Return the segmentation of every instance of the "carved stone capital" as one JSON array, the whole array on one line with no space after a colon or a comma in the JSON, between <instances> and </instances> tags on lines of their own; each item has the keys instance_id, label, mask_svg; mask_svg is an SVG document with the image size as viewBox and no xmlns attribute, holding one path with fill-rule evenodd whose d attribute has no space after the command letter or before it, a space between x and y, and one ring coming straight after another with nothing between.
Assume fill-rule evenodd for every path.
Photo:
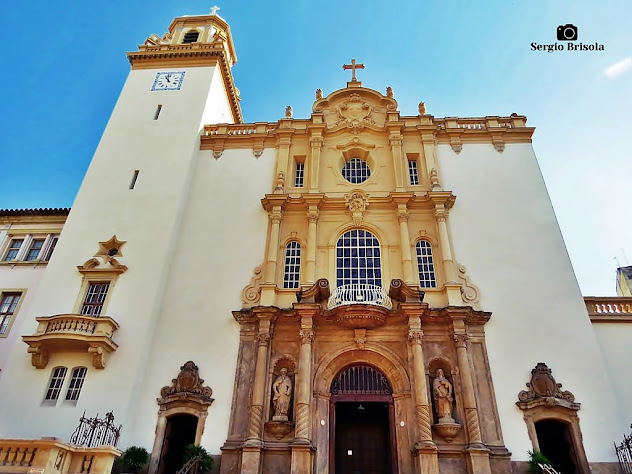
<instances>
[{"instance_id":1,"label":"carved stone capital","mask_svg":"<svg viewBox=\"0 0 632 474\"><path fill-rule=\"evenodd\" d=\"M466 343L469 337L467 334L454 334L453 337L456 347L461 347L465 348L466 347Z\"/></svg>"},{"instance_id":2,"label":"carved stone capital","mask_svg":"<svg viewBox=\"0 0 632 474\"><path fill-rule=\"evenodd\" d=\"M319 213L318 209L312 210L311 208L307 213L307 218L309 223L317 223L317 222L319 218Z\"/></svg>"},{"instance_id":3,"label":"carved stone capital","mask_svg":"<svg viewBox=\"0 0 632 474\"><path fill-rule=\"evenodd\" d=\"M258 333L255 337L255 339L260 346L268 346L271 337L270 333Z\"/></svg>"},{"instance_id":4,"label":"carved stone capital","mask_svg":"<svg viewBox=\"0 0 632 474\"><path fill-rule=\"evenodd\" d=\"M281 223L283 216L283 212L280 210L273 210L269 212L269 217L272 224L277 224L277 225Z\"/></svg>"},{"instance_id":5,"label":"carved stone capital","mask_svg":"<svg viewBox=\"0 0 632 474\"><path fill-rule=\"evenodd\" d=\"M389 144L393 147L401 147L403 142L403 135L399 134L394 134L396 135L391 135L389 138Z\"/></svg>"},{"instance_id":6,"label":"carved stone capital","mask_svg":"<svg viewBox=\"0 0 632 474\"><path fill-rule=\"evenodd\" d=\"M299 331L299 335L302 344L310 344L313 342L314 338L314 331L311 329L302 329Z\"/></svg>"},{"instance_id":7,"label":"carved stone capital","mask_svg":"<svg viewBox=\"0 0 632 474\"><path fill-rule=\"evenodd\" d=\"M409 212L406 210L398 210L397 215L397 216L399 223L406 222L408 221L409 217Z\"/></svg>"},{"instance_id":8,"label":"carved stone capital","mask_svg":"<svg viewBox=\"0 0 632 474\"><path fill-rule=\"evenodd\" d=\"M419 330L411 329L408 333L408 339L411 344L420 344L422 343L424 334L423 335L423 330Z\"/></svg>"},{"instance_id":9,"label":"carved stone capital","mask_svg":"<svg viewBox=\"0 0 632 474\"><path fill-rule=\"evenodd\" d=\"M448 215L448 210L442 207L436 207L434 213L437 220L437 221L442 222L446 222Z\"/></svg>"},{"instance_id":10,"label":"carved stone capital","mask_svg":"<svg viewBox=\"0 0 632 474\"><path fill-rule=\"evenodd\" d=\"M320 149L321 148L324 141L323 137L318 136L316 137L311 137L309 141L310 141L310 145L312 148L316 148Z\"/></svg>"}]
</instances>

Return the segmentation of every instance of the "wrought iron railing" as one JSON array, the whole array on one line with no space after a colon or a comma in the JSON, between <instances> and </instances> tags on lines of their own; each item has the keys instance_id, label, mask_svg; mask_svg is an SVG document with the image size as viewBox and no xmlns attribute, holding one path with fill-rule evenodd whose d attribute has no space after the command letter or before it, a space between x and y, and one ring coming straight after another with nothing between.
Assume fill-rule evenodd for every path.
<instances>
[{"instance_id":1,"label":"wrought iron railing","mask_svg":"<svg viewBox=\"0 0 632 474\"><path fill-rule=\"evenodd\" d=\"M188 461L178 472L177 474L197 474L202 457L200 456L195 456Z\"/></svg>"},{"instance_id":2,"label":"wrought iron railing","mask_svg":"<svg viewBox=\"0 0 632 474\"><path fill-rule=\"evenodd\" d=\"M116 427L113 422L114 416L112 412L108 412L103 419L98 418L98 414L93 418L87 418L84 411L78 426L74 432L70 439L70 443L77 446L83 446L91 448L99 446L112 446L116 447L120 436L122 425Z\"/></svg>"},{"instance_id":3,"label":"wrought iron railing","mask_svg":"<svg viewBox=\"0 0 632 474\"><path fill-rule=\"evenodd\" d=\"M361 304L368 305L372 305L384 307L388 309L392 309L392 303L391 299L383 288L379 286L370 284L357 283L344 285L337 287L329 299L328 304L328 309L333 309L340 306Z\"/></svg>"},{"instance_id":4,"label":"wrought iron railing","mask_svg":"<svg viewBox=\"0 0 632 474\"><path fill-rule=\"evenodd\" d=\"M615 450L619 462L620 468L622 474L632 474L632 432L630 435L624 436L623 441L618 446L615 442ZM632 423L630 427L632 430Z\"/></svg>"}]
</instances>

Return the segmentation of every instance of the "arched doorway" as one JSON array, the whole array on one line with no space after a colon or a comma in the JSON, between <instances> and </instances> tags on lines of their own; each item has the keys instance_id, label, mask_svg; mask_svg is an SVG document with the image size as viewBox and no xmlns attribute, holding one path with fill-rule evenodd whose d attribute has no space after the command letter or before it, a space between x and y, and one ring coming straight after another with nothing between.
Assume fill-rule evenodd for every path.
<instances>
[{"instance_id":1,"label":"arched doorway","mask_svg":"<svg viewBox=\"0 0 632 474\"><path fill-rule=\"evenodd\" d=\"M360 472L366 474L389 474L398 472L394 423L394 410L391 386L385 376L374 367L364 364L355 364L341 371L333 380L330 390L330 441L329 470L330 474L342 474Z\"/></svg>"},{"instance_id":2,"label":"arched doorway","mask_svg":"<svg viewBox=\"0 0 632 474\"><path fill-rule=\"evenodd\" d=\"M198 417L188 414L176 414L167 418L167 422L164 437L160 458L160 462L158 470L158 474L172 474L178 472L184 464L183 459L185 450L187 446L196 442L196 434L198 423Z\"/></svg>"},{"instance_id":3,"label":"arched doorway","mask_svg":"<svg viewBox=\"0 0 632 474\"><path fill-rule=\"evenodd\" d=\"M574 474L580 472L577 467L577 456L574 449L571 430L569 425L562 421L555 419L543 419L535 423L535 428L539 444L540 450L552 463L554 468L558 471L565 474Z\"/></svg>"}]
</instances>

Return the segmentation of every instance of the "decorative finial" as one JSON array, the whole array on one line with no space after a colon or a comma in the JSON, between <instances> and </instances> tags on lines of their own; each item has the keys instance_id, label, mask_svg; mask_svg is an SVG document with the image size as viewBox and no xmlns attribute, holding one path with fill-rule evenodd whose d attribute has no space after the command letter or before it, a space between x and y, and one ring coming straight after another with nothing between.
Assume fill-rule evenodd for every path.
<instances>
[{"instance_id":1,"label":"decorative finial","mask_svg":"<svg viewBox=\"0 0 632 474\"><path fill-rule=\"evenodd\" d=\"M316 99L322 99L323 97L323 93L321 89L319 88L317 89L316 90Z\"/></svg>"},{"instance_id":2,"label":"decorative finial","mask_svg":"<svg viewBox=\"0 0 632 474\"><path fill-rule=\"evenodd\" d=\"M353 59L352 58L350 66L345 64L342 66L344 71L345 70L351 69L352 71L352 81L350 82L358 82L356 78L356 69L364 69L365 65L361 63L357 64L355 59Z\"/></svg>"},{"instance_id":3,"label":"decorative finial","mask_svg":"<svg viewBox=\"0 0 632 474\"><path fill-rule=\"evenodd\" d=\"M394 96L392 87L388 86L386 89L386 94L388 98L393 98Z\"/></svg>"},{"instance_id":4,"label":"decorative finial","mask_svg":"<svg viewBox=\"0 0 632 474\"><path fill-rule=\"evenodd\" d=\"M426 114L426 110L425 101L424 103L423 101L419 103L419 107L418 105L420 115L424 115Z\"/></svg>"},{"instance_id":5,"label":"decorative finial","mask_svg":"<svg viewBox=\"0 0 632 474\"><path fill-rule=\"evenodd\" d=\"M273 193L276 194L284 194L284 189L285 179L284 174L282 171L278 173L277 179L276 186Z\"/></svg>"},{"instance_id":6,"label":"decorative finial","mask_svg":"<svg viewBox=\"0 0 632 474\"><path fill-rule=\"evenodd\" d=\"M285 111L285 117L289 119L292 118L293 114L293 110L291 106L289 105L287 105Z\"/></svg>"},{"instance_id":7,"label":"decorative finial","mask_svg":"<svg viewBox=\"0 0 632 474\"><path fill-rule=\"evenodd\" d=\"M216 6L213 6L210 10L211 15L217 16L217 11L220 10L220 7Z\"/></svg>"}]
</instances>

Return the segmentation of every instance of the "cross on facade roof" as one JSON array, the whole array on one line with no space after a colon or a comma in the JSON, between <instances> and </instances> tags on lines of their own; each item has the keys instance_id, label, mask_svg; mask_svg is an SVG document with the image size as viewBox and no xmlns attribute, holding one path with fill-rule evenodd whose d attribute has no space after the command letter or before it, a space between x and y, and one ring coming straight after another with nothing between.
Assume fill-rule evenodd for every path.
<instances>
[{"instance_id":1,"label":"cross on facade roof","mask_svg":"<svg viewBox=\"0 0 632 474\"><path fill-rule=\"evenodd\" d=\"M364 69L365 67L363 63L356 64L356 60L352 59L350 65L345 64L342 66L344 71L345 70L351 69L352 71L352 81L350 82L357 82L356 75L356 69Z\"/></svg>"},{"instance_id":2,"label":"cross on facade roof","mask_svg":"<svg viewBox=\"0 0 632 474\"><path fill-rule=\"evenodd\" d=\"M220 10L220 7L216 6L213 6L210 10L211 15L217 15L217 11Z\"/></svg>"}]
</instances>

